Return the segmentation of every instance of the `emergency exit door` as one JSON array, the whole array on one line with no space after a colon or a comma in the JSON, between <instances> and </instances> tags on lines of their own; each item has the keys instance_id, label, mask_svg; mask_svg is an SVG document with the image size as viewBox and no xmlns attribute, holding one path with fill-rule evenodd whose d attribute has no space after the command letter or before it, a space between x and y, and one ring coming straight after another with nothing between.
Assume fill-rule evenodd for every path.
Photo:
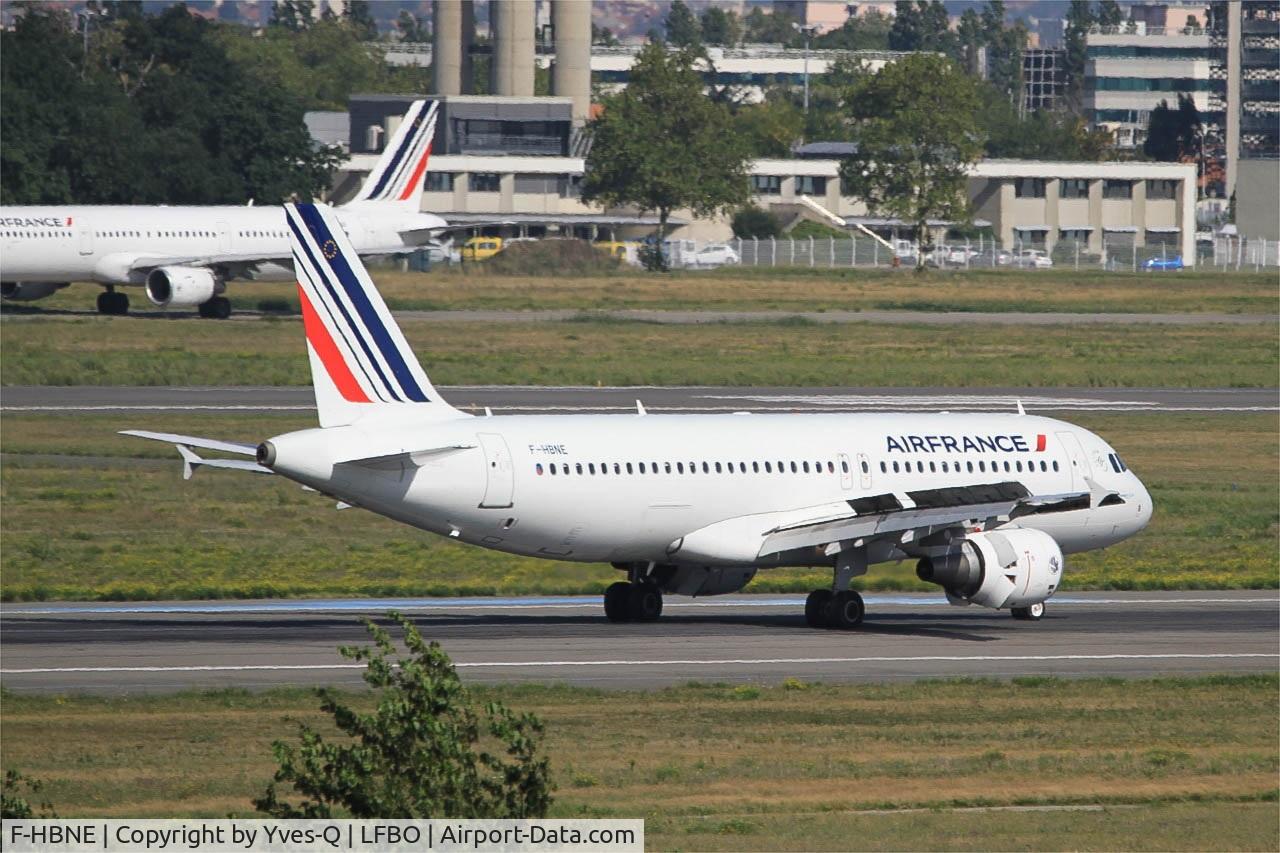
<instances>
[{"instance_id":1,"label":"emergency exit door","mask_svg":"<svg viewBox=\"0 0 1280 853\"><path fill-rule=\"evenodd\" d=\"M504 438L500 434L482 433L477 435L485 456L486 484L485 493L480 505L481 508L507 508L513 506L514 474L512 458Z\"/></svg>"}]
</instances>

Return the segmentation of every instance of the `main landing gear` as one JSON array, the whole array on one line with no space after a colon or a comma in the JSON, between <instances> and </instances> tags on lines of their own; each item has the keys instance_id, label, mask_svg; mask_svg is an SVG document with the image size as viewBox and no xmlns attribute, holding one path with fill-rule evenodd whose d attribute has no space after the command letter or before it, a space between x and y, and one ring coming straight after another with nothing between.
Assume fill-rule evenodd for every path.
<instances>
[{"instance_id":1,"label":"main landing gear","mask_svg":"<svg viewBox=\"0 0 1280 853\"><path fill-rule=\"evenodd\" d=\"M129 300L127 294L114 291L114 287L108 286L106 291L98 295L96 307L99 314L120 316L127 315L129 310Z\"/></svg>"},{"instance_id":2,"label":"main landing gear","mask_svg":"<svg viewBox=\"0 0 1280 853\"><path fill-rule=\"evenodd\" d=\"M853 548L837 553L831 589L817 589L810 593L805 603L805 620L810 627L848 630L856 627L862 623L865 613L865 604L860 594L855 590L849 588L852 579L867 572L867 556L864 548Z\"/></svg>"},{"instance_id":3,"label":"main landing gear","mask_svg":"<svg viewBox=\"0 0 1280 853\"><path fill-rule=\"evenodd\" d=\"M231 316L232 310L231 302L228 298L221 296L215 296L198 306L199 315L203 318L218 319L227 319Z\"/></svg>"},{"instance_id":4,"label":"main landing gear","mask_svg":"<svg viewBox=\"0 0 1280 853\"><path fill-rule=\"evenodd\" d=\"M649 622L656 621L661 614L663 605L662 591L655 583L641 580L634 582L617 582L608 587L604 596L604 607L607 618L612 622Z\"/></svg>"}]
</instances>

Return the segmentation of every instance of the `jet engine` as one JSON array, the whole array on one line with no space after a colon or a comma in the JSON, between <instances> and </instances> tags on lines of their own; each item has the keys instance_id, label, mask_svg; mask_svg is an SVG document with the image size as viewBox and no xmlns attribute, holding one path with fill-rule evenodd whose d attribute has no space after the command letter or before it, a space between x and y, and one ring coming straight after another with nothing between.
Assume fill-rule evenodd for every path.
<instances>
[{"instance_id":1,"label":"jet engine","mask_svg":"<svg viewBox=\"0 0 1280 853\"><path fill-rule=\"evenodd\" d=\"M209 301L218 291L218 280L211 270L201 267L168 266L155 268L147 276L145 283L145 290L151 302L160 307L187 308L197 306Z\"/></svg>"},{"instance_id":2,"label":"jet engine","mask_svg":"<svg viewBox=\"0 0 1280 853\"><path fill-rule=\"evenodd\" d=\"M1055 592L1060 582L1064 562L1060 547L1052 537L1040 530L1016 528L969 534L951 542L946 550L921 559L916 567L919 579L942 585L952 603L974 603L994 609L1028 606L1043 602Z\"/></svg>"},{"instance_id":3,"label":"jet engine","mask_svg":"<svg viewBox=\"0 0 1280 853\"><path fill-rule=\"evenodd\" d=\"M33 301L45 298L68 285L68 283L42 282L2 282L0 286L0 297L9 301Z\"/></svg>"}]
</instances>

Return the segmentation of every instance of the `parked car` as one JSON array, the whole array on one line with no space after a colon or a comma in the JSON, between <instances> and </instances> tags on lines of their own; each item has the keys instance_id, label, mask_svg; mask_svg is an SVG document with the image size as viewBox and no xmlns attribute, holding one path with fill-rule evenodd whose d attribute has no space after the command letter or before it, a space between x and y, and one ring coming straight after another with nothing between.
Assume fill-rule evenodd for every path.
<instances>
[{"instance_id":1,"label":"parked car","mask_svg":"<svg viewBox=\"0 0 1280 853\"><path fill-rule=\"evenodd\" d=\"M977 250L963 246L953 246L948 249L946 257L947 263L954 265L964 265L979 257L979 253Z\"/></svg>"},{"instance_id":2,"label":"parked car","mask_svg":"<svg viewBox=\"0 0 1280 853\"><path fill-rule=\"evenodd\" d=\"M467 239L464 243L460 254L463 261L479 261L487 259L499 253L505 244L502 237L476 236Z\"/></svg>"},{"instance_id":3,"label":"parked car","mask_svg":"<svg viewBox=\"0 0 1280 853\"><path fill-rule=\"evenodd\" d=\"M897 239L893 241L893 250L895 256L904 262L914 262L918 253L917 247L911 241L904 239Z\"/></svg>"},{"instance_id":4,"label":"parked car","mask_svg":"<svg viewBox=\"0 0 1280 853\"><path fill-rule=\"evenodd\" d=\"M735 265L740 263L740 257L736 250L726 244L709 244L691 253L683 255L683 262L686 267L693 268L715 268L726 265Z\"/></svg>"},{"instance_id":5,"label":"parked car","mask_svg":"<svg viewBox=\"0 0 1280 853\"><path fill-rule=\"evenodd\" d=\"M1052 261L1043 250L1031 249L1025 249L1020 252L1014 260L1014 265L1023 268L1050 268L1054 265Z\"/></svg>"},{"instance_id":6,"label":"parked car","mask_svg":"<svg viewBox=\"0 0 1280 853\"><path fill-rule=\"evenodd\" d=\"M451 241L447 243L429 243L424 248L427 254L428 260L431 265L442 264L453 264L461 262L461 252L453 246Z\"/></svg>"},{"instance_id":7,"label":"parked car","mask_svg":"<svg viewBox=\"0 0 1280 853\"><path fill-rule=\"evenodd\" d=\"M1171 258L1159 258L1153 257L1143 262L1142 269L1148 271L1181 271L1185 267L1181 256L1176 256Z\"/></svg>"},{"instance_id":8,"label":"parked car","mask_svg":"<svg viewBox=\"0 0 1280 853\"><path fill-rule=\"evenodd\" d=\"M997 266L1009 265L1014 261L1014 256L1009 252L1005 250L997 250L994 254L994 261Z\"/></svg>"}]
</instances>

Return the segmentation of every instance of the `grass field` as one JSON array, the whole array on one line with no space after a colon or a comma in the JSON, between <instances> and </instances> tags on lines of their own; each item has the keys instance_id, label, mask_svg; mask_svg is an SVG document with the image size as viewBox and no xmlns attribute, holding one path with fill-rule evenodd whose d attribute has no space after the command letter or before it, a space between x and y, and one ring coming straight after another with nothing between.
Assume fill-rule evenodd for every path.
<instances>
[{"instance_id":1,"label":"grass field","mask_svg":"<svg viewBox=\"0 0 1280 853\"><path fill-rule=\"evenodd\" d=\"M556 308L662 308L743 310L903 310L1119 312L1215 312L1275 314L1280 307L1275 273L1231 273L1187 271L1176 274L1101 274L1097 272L986 270L916 273L883 269L833 270L801 268L741 269L657 275L626 271L606 276L503 276L487 273L483 267L407 274L375 268L375 279L393 309L495 308L509 310ZM289 283L232 283L229 292L237 310L297 308L296 289ZM99 289L93 285L77 285L17 310L71 309L90 310ZM136 310L152 310L140 289L129 290Z\"/></svg>"},{"instance_id":2,"label":"grass field","mask_svg":"<svg viewBox=\"0 0 1280 853\"><path fill-rule=\"evenodd\" d=\"M996 849L1273 850L1277 848L1278 685L1275 675L1163 680L1059 680L1048 678L846 686L786 682L776 686L693 685L641 693L535 686L479 689L476 696L537 713L544 720L557 790L554 816L644 817L652 849ZM228 692L125 698L3 696L3 765L47 782L46 796L63 816L245 816L273 771L269 743L293 735L292 719L318 720L315 697L303 691ZM958 808L1057 805L1102 806L1094 811L951 811Z\"/></svg>"},{"instance_id":3,"label":"grass field","mask_svg":"<svg viewBox=\"0 0 1280 853\"><path fill-rule=\"evenodd\" d=\"M454 543L354 509L336 512L331 501L279 479L222 471L202 471L191 481L182 481L177 456L169 446L114 435L122 427L162 430L252 442L314 422L306 416L140 414L83 415L8 414L1 434L0 499L4 558L0 565L0 590L6 599L146 599L304 595L411 595L596 593L617 578L609 567L521 558ZM1143 534L1109 550L1071 556L1064 588L1275 588L1279 583L1280 490L1275 475L1280 459L1275 415L1079 414L1071 419L1106 436L1149 487L1156 503L1155 519ZM786 570L761 573L747 590L803 592L822 582L824 573ZM862 588L935 590L915 578L912 564L875 566Z\"/></svg>"},{"instance_id":4,"label":"grass field","mask_svg":"<svg viewBox=\"0 0 1280 853\"><path fill-rule=\"evenodd\" d=\"M831 325L800 321L707 325L697 329L632 322L580 321L517 324L405 322L402 329L437 384L701 385L1035 387L1276 387L1280 345L1276 325L1025 327L979 325L929 326ZM222 323L185 319L86 318L78 319L9 319L0 324L0 342L4 351L0 382L7 385L301 385L310 383L300 320L294 318Z\"/></svg>"}]
</instances>

